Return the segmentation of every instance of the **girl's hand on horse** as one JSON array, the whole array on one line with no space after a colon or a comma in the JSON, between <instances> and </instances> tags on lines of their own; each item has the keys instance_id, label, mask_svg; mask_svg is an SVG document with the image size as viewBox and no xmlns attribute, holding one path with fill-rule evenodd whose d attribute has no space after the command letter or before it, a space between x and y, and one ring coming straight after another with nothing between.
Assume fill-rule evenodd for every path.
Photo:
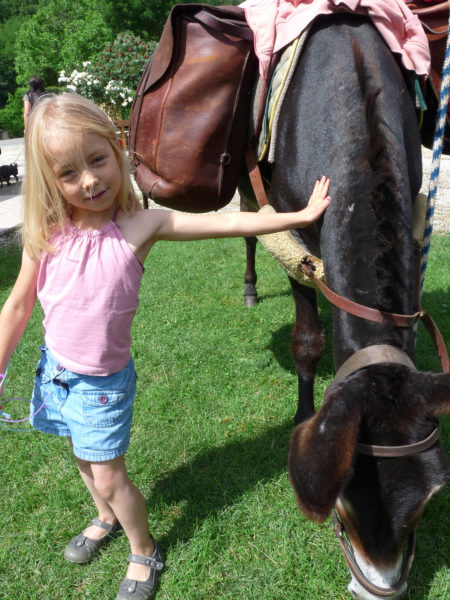
<instances>
[{"instance_id":1,"label":"girl's hand on horse","mask_svg":"<svg viewBox=\"0 0 450 600\"><path fill-rule=\"evenodd\" d=\"M329 205L331 199L328 195L328 192L330 183L330 179L323 175L320 180L316 180L314 188L306 208L300 211L302 218L304 224L299 226L305 226L317 220Z\"/></svg>"}]
</instances>

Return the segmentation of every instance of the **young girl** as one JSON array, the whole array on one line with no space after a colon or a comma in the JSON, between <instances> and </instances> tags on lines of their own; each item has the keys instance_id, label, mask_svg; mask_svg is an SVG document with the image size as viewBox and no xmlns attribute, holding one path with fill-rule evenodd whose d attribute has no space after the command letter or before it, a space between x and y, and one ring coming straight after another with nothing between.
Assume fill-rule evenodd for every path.
<instances>
[{"instance_id":1,"label":"young girl","mask_svg":"<svg viewBox=\"0 0 450 600\"><path fill-rule=\"evenodd\" d=\"M121 526L128 538L131 550L127 572L116 599L146 599L153 596L164 562L163 552L150 534L144 497L128 478L124 457L129 443L135 387L135 372L130 353L130 329L137 307L144 260L157 240L197 240L207 238L247 236L306 226L321 216L329 203L329 180L324 177L317 182L307 208L296 213L265 214L241 213L202 215L183 214L160 209L142 210L131 185L128 160L119 143L114 125L100 109L88 100L74 94L45 97L37 104L28 121L25 140L26 154L24 245L22 264L16 283L0 314L0 373L5 373L11 356L23 334L37 296L44 310L45 342L36 374L31 410L33 427L41 431L68 437L82 478L96 505L98 517L66 546L66 560L81 563L90 560L115 529Z\"/></svg>"}]
</instances>

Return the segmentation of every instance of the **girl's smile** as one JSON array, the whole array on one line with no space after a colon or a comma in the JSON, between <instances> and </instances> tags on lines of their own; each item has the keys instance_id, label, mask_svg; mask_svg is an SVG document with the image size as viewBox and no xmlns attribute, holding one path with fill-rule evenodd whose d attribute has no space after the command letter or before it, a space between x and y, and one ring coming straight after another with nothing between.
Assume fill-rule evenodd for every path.
<instances>
[{"instance_id":1,"label":"girl's smile","mask_svg":"<svg viewBox=\"0 0 450 600\"><path fill-rule=\"evenodd\" d=\"M103 191L99 193L94 195L94 194L90 196L89 200L92 202L98 201L99 200L103 197L106 192L106 190Z\"/></svg>"},{"instance_id":2,"label":"girl's smile","mask_svg":"<svg viewBox=\"0 0 450 600\"><path fill-rule=\"evenodd\" d=\"M121 185L120 168L114 150L108 140L96 134L74 134L66 131L62 136L50 138L47 142L46 146L52 171L59 191L72 208L72 220L76 221L78 226L85 229L97 228L108 222L116 206L116 202Z\"/></svg>"}]
</instances>

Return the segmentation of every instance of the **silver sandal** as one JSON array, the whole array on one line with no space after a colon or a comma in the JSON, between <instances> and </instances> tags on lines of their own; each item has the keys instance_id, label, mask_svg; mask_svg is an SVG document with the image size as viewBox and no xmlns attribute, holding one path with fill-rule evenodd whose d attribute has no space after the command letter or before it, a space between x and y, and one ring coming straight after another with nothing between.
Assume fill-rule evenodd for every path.
<instances>
[{"instance_id":1,"label":"silver sandal","mask_svg":"<svg viewBox=\"0 0 450 600\"><path fill-rule=\"evenodd\" d=\"M110 538L111 534L118 530L120 526L118 522L113 525L104 522L97 518L93 518L92 524L105 530L107 532L101 538L97 539L88 538L82 533L73 538L68 544L65 549L64 558L69 561L75 563L84 563L90 561L105 542Z\"/></svg>"},{"instance_id":2,"label":"silver sandal","mask_svg":"<svg viewBox=\"0 0 450 600\"><path fill-rule=\"evenodd\" d=\"M165 565L164 558L164 554L162 550L152 538L155 549L153 555L150 557L132 554L130 553L128 557L128 562L133 562L150 567L149 577L144 581L138 581L125 578L122 582L115 600L149 600L153 597L156 590L161 572Z\"/></svg>"}]
</instances>

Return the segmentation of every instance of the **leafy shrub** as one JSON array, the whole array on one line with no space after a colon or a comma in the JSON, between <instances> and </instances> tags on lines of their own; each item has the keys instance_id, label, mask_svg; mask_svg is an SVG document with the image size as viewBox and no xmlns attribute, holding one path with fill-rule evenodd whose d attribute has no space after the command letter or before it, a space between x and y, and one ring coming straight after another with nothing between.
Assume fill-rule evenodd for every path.
<instances>
[{"instance_id":1,"label":"leafy shrub","mask_svg":"<svg viewBox=\"0 0 450 600\"><path fill-rule=\"evenodd\" d=\"M107 45L95 61L84 61L82 70L75 70L69 75L62 71L59 78L59 82L66 85L67 89L78 93L101 105L112 118L128 118L133 99L142 74L149 59L156 46L156 42L146 42L139 37L126 33L120 33L112 43Z\"/></svg>"},{"instance_id":2,"label":"leafy shrub","mask_svg":"<svg viewBox=\"0 0 450 600\"><path fill-rule=\"evenodd\" d=\"M24 132L23 109L24 108L23 101L23 97L27 91L28 88L17 88L13 94L8 94L7 102L4 108L0 110L0 128L10 136L13 137L22 137Z\"/></svg>"},{"instance_id":3,"label":"leafy shrub","mask_svg":"<svg viewBox=\"0 0 450 600\"><path fill-rule=\"evenodd\" d=\"M103 101L104 93L104 85L93 73L95 69L90 61L85 61L83 64L83 70L73 70L70 75L66 75L64 70L60 72L59 83L65 85L65 88L69 91L75 92L97 103L101 103Z\"/></svg>"},{"instance_id":4,"label":"leafy shrub","mask_svg":"<svg viewBox=\"0 0 450 600\"><path fill-rule=\"evenodd\" d=\"M99 72L104 79L111 80L121 81L125 87L135 90L137 87L145 67L151 55L154 51L156 47L156 42L152 41L146 41L139 37L132 34L124 33L119 33L112 44L106 46L104 50L100 55L96 64Z\"/></svg>"}]
</instances>

